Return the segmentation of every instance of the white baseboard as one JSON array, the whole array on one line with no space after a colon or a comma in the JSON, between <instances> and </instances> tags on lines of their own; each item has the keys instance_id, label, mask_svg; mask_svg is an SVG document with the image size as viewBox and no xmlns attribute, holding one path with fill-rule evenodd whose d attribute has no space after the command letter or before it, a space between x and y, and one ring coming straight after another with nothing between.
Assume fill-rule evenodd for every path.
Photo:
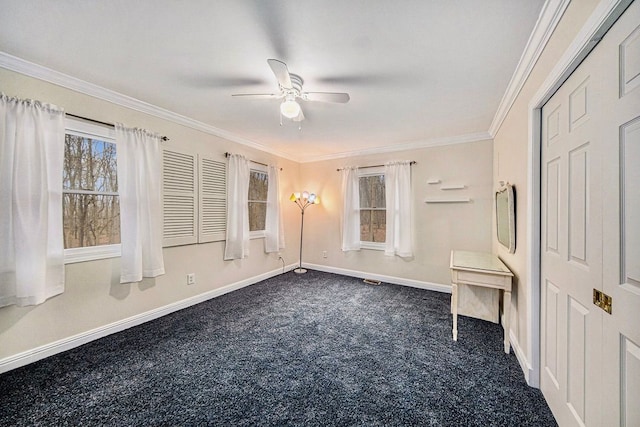
<instances>
[{"instance_id":1,"label":"white baseboard","mask_svg":"<svg viewBox=\"0 0 640 427\"><path fill-rule=\"evenodd\" d=\"M266 279L282 274L283 270L280 268L246 279L161 307L142 313L84 332L4 358L0 360L0 373L6 372L48 357L74 348L106 336L141 324L161 317L174 312L245 287ZM289 271L298 265L288 265L284 271Z\"/></svg>"},{"instance_id":2,"label":"white baseboard","mask_svg":"<svg viewBox=\"0 0 640 427\"><path fill-rule=\"evenodd\" d=\"M354 270L339 268L316 264L303 263L303 267L316 270L344 275L361 278L365 278L377 280L388 283L435 291L447 293L451 293L451 286L447 285L428 282L383 275Z\"/></svg>"},{"instance_id":3,"label":"white baseboard","mask_svg":"<svg viewBox=\"0 0 640 427\"><path fill-rule=\"evenodd\" d=\"M533 378L532 374L533 370L523 351L515 334L511 329L509 335L511 346L524 374L525 379L528 385L535 387L537 387L536 385L531 383L530 379Z\"/></svg>"}]
</instances>

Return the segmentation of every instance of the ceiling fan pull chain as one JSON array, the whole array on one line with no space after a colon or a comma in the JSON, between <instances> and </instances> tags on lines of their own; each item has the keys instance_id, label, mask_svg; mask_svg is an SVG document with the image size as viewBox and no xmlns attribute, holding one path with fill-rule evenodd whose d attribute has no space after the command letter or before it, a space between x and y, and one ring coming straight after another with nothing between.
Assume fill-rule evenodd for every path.
<instances>
[{"instance_id":1,"label":"ceiling fan pull chain","mask_svg":"<svg viewBox=\"0 0 640 427\"><path fill-rule=\"evenodd\" d=\"M279 116L280 118L280 126L283 126L282 114L280 112Z\"/></svg>"}]
</instances>

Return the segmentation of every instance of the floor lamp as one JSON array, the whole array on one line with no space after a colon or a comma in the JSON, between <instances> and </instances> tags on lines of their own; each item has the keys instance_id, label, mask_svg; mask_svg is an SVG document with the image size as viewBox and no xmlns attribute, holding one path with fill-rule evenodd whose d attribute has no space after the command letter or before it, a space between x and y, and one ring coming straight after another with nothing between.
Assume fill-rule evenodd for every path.
<instances>
[{"instance_id":1,"label":"floor lamp","mask_svg":"<svg viewBox=\"0 0 640 427\"><path fill-rule=\"evenodd\" d=\"M313 193L309 194L306 190L302 194L298 193L292 193L290 200L297 204L301 211L302 218L301 219L300 245L299 260L299 267L293 270L295 273L300 274L306 273L308 271L302 267L302 249L303 237L304 217L305 209L309 206L313 204L319 204L321 199Z\"/></svg>"}]
</instances>

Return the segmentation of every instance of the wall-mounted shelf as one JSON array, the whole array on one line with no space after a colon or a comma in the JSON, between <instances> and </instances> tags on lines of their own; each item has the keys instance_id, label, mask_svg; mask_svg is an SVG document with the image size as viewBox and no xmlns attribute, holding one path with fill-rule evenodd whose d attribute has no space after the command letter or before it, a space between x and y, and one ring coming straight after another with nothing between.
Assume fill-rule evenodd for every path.
<instances>
[{"instance_id":1,"label":"wall-mounted shelf","mask_svg":"<svg viewBox=\"0 0 640 427\"><path fill-rule=\"evenodd\" d=\"M442 190L454 190L465 189L466 187L466 185L451 185L447 186L443 186L439 188Z\"/></svg>"},{"instance_id":2,"label":"wall-mounted shelf","mask_svg":"<svg viewBox=\"0 0 640 427\"><path fill-rule=\"evenodd\" d=\"M432 185L441 183L441 180L439 179L430 179L427 181L427 185L428 184Z\"/></svg>"},{"instance_id":3,"label":"wall-mounted shelf","mask_svg":"<svg viewBox=\"0 0 640 427\"><path fill-rule=\"evenodd\" d=\"M445 203L468 203L472 201L472 199L470 198L456 198L454 199L427 199L426 198L425 203L431 204L436 203L440 204Z\"/></svg>"}]
</instances>

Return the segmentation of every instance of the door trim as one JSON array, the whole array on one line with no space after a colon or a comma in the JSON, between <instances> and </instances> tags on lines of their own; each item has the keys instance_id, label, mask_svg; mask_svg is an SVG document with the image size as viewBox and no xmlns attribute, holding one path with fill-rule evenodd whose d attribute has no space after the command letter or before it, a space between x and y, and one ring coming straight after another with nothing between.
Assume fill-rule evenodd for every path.
<instances>
[{"instance_id":1,"label":"door trim","mask_svg":"<svg viewBox=\"0 0 640 427\"><path fill-rule=\"evenodd\" d=\"M526 227L528 256L527 261L527 280L529 284L528 309L527 329L531 344L527 355L528 363L522 367L529 386L540 388L540 344L541 336L540 325L541 295L540 282L541 270L540 253L541 214L540 210L541 174L540 158L541 148L541 109L551 97L588 55L623 13L634 0L602 0L588 19L531 100L528 105L528 130L527 203L531 208Z\"/></svg>"}]
</instances>

